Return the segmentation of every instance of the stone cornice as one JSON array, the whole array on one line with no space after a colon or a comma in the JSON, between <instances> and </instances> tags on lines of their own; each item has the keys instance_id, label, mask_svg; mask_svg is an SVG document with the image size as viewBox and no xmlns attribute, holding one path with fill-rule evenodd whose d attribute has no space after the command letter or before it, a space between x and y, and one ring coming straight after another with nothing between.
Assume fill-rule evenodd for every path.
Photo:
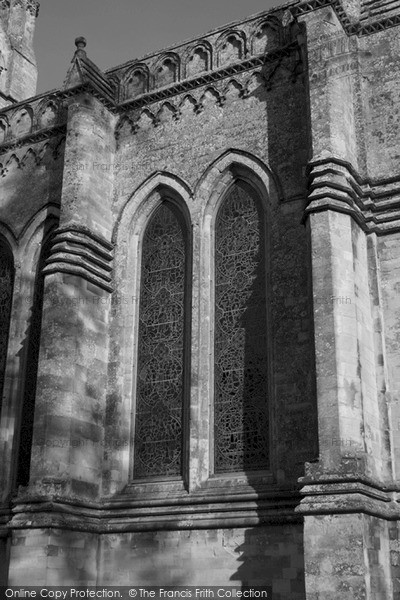
<instances>
[{"instance_id":1,"label":"stone cornice","mask_svg":"<svg viewBox=\"0 0 400 600\"><path fill-rule=\"evenodd\" d=\"M348 35L366 36L396 26L400 24L400 13L391 16L373 20L366 22L365 18L357 22L351 20L343 7L341 0L308 0L288 8L295 19L300 16L330 5L335 12L344 29Z\"/></svg>"},{"instance_id":2,"label":"stone cornice","mask_svg":"<svg viewBox=\"0 0 400 600\"><path fill-rule=\"evenodd\" d=\"M376 181L361 178L350 164L343 160L332 156L328 156L311 162L308 166L308 202L304 215L304 220L312 213L330 210L350 214L366 233L375 233L379 235L400 231L400 176L386 180Z\"/></svg>"},{"instance_id":3,"label":"stone cornice","mask_svg":"<svg viewBox=\"0 0 400 600\"><path fill-rule=\"evenodd\" d=\"M205 73L195 78L181 81L162 89L152 91L118 105L118 112L122 112L147 105L160 100L166 99L209 84L258 67L263 67L268 64L279 60L291 54L299 48L296 41L284 47L277 50L266 55L261 55L215 70Z\"/></svg>"},{"instance_id":4,"label":"stone cornice","mask_svg":"<svg viewBox=\"0 0 400 600\"><path fill-rule=\"evenodd\" d=\"M34 514L21 512L14 516L3 530L18 529L43 529L52 528L104 534L168 530L243 528L274 524L302 523L302 516L291 511L276 511L267 515L260 515L258 510L236 512L229 509L226 516L216 515L212 513L200 515L194 515L190 513L173 516L158 515L153 518L147 518L143 515L137 518L132 515L128 515L124 518L104 520L94 516L89 516L80 510L79 514L73 515L60 512L52 505L50 510L48 506L43 512L38 512Z\"/></svg>"},{"instance_id":5,"label":"stone cornice","mask_svg":"<svg viewBox=\"0 0 400 600\"><path fill-rule=\"evenodd\" d=\"M115 114L121 114L132 109L141 107L190 91L233 76L237 74L245 72L277 62L297 51L299 47L296 41L265 55L259 55L225 67L205 73L193 78L177 82L165 88L157 89L141 95L133 99L119 104L111 99L108 94L104 94L102 88L89 81L64 90L53 90L48 96L61 101L76 97L85 93L89 93L95 97L111 112ZM8 138L0 146L0 154L37 140L45 139L65 130L66 124L44 130L37 130L19 138ZM28 108L32 110L32 106L47 99L45 94L17 103L0 110L0 115L5 117L19 109Z\"/></svg>"},{"instance_id":6,"label":"stone cornice","mask_svg":"<svg viewBox=\"0 0 400 600\"><path fill-rule=\"evenodd\" d=\"M303 498L296 510L299 514L308 515L361 513L389 520L400 520L400 482L393 481L383 482L365 474L357 469L356 461L350 464L350 471L348 471L349 464L345 463L336 471L325 471L318 463L306 463L306 475L298 480L302 487L300 491Z\"/></svg>"},{"instance_id":7,"label":"stone cornice","mask_svg":"<svg viewBox=\"0 0 400 600\"><path fill-rule=\"evenodd\" d=\"M43 271L44 275L54 273L66 273L79 276L107 291L112 292L112 270L113 246L104 239L88 231L71 226L59 229L55 232L49 257L46 261L46 265Z\"/></svg>"},{"instance_id":8,"label":"stone cornice","mask_svg":"<svg viewBox=\"0 0 400 600\"><path fill-rule=\"evenodd\" d=\"M346 32L350 34L356 34L358 31L357 25L353 25L344 9L340 0L307 0L294 6L293 8L289 9L292 15L296 18L300 16L328 6L332 7Z\"/></svg>"},{"instance_id":9,"label":"stone cornice","mask_svg":"<svg viewBox=\"0 0 400 600\"><path fill-rule=\"evenodd\" d=\"M23 503L23 497L12 508L12 517L7 524L3 523L3 528L17 529L26 527L28 521L30 528L52 527L101 533L108 533L132 531L145 531L165 529L171 530L236 527L251 527L269 523L301 522L301 516L296 514L295 509L300 500L299 492L274 492L268 495L254 495L253 499L239 494L229 495L219 498L211 498L186 495L186 503L182 499L166 498L157 504L147 503L143 500L134 502L125 499L120 501L88 502L84 503L43 498L35 502Z\"/></svg>"},{"instance_id":10,"label":"stone cornice","mask_svg":"<svg viewBox=\"0 0 400 600\"><path fill-rule=\"evenodd\" d=\"M205 33L201 36L188 39L167 47L127 61L114 67L110 68L105 71L106 75L112 77L118 76L123 73L139 65L158 64L159 60L166 56L172 56L183 57L187 54L189 50L200 46L207 47L211 50L215 57L219 48L220 42L223 36L237 33L244 39L246 48L249 50L251 46L251 38L257 31L259 26L268 23L274 23L276 26L281 27L282 16L285 10L294 7L300 0L295 0L256 14L251 15L247 18L228 23ZM212 68L216 69L216 63L214 63Z\"/></svg>"},{"instance_id":11,"label":"stone cornice","mask_svg":"<svg viewBox=\"0 0 400 600\"><path fill-rule=\"evenodd\" d=\"M11 529L55 527L62 529L100 533L110 533L161 530L208 529L234 527L253 527L268 524L301 522L306 515L364 514L392 521L400 519L400 489L392 489L369 483L367 478L330 479L311 482L304 478L304 485L300 492L296 490L287 491L272 489L268 492L210 494L200 492L156 499L146 498L133 499L123 495L101 501L82 501L54 496L30 496L21 494L4 513L0 528L3 533Z\"/></svg>"},{"instance_id":12,"label":"stone cornice","mask_svg":"<svg viewBox=\"0 0 400 600\"><path fill-rule=\"evenodd\" d=\"M398 520L400 516L400 495L389 491L384 491L368 485L361 480L340 482L319 482L304 486L301 491L303 498L296 510L300 514L305 515L338 514L361 513L389 520Z\"/></svg>"},{"instance_id":13,"label":"stone cornice","mask_svg":"<svg viewBox=\"0 0 400 600\"><path fill-rule=\"evenodd\" d=\"M361 493L355 492L349 494L332 494L313 496L310 493L305 500L303 500L296 511L304 516L330 514L328 515L343 514L363 514L387 520L399 520L400 516L400 509L398 504L393 502L389 503L384 503Z\"/></svg>"},{"instance_id":14,"label":"stone cornice","mask_svg":"<svg viewBox=\"0 0 400 600\"><path fill-rule=\"evenodd\" d=\"M16 149L48 139L56 137L61 134L66 134L66 125L60 125L58 126L49 128L35 131L31 133L20 138L14 138L0 145L0 155L4 154Z\"/></svg>"},{"instance_id":15,"label":"stone cornice","mask_svg":"<svg viewBox=\"0 0 400 600\"><path fill-rule=\"evenodd\" d=\"M399 14L379 20L371 22L372 23L362 24L356 33L361 37L362 36L370 35L389 28L400 25L400 14Z\"/></svg>"}]
</instances>

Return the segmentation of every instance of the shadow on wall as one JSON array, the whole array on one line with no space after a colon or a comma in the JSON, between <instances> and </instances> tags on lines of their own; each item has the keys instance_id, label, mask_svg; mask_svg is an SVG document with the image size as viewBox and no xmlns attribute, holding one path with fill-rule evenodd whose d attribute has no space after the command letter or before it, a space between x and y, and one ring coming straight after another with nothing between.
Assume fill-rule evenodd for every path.
<instances>
[{"instance_id":1,"label":"shadow on wall","mask_svg":"<svg viewBox=\"0 0 400 600\"><path fill-rule=\"evenodd\" d=\"M260 474L270 469L270 445L269 422L270 380L267 365L271 335L267 326L266 292L267 284L267 258L265 217L261 202L248 185L239 181L228 193L217 216L216 242L215 407L215 465L217 474L231 473L235 478L240 471L241 479L249 481L257 495L269 486ZM263 506L259 503L253 515L258 522L257 526L220 529L197 529L163 530L103 536L99 569L102 586L123 582L127 585L196 586L272 586L275 600L299 600L304 597L304 575L302 525L282 516L279 524L264 524ZM296 487L296 479L290 485Z\"/></svg>"},{"instance_id":2,"label":"shadow on wall","mask_svg":"<svg viewBox=\"0 0 400 600\"><path fill-rule=\"evenodd\" d=\"M310 252L306 229L301 223L307 192L304 170L310 155L308 135L309 121L307 93L301 74L303 67L300 50L296 50L293 56L285 57L279 65L272 64L262 75L258 86L255 81L251 94L255 101L263 103L267 112L268 132L268 163L282 185L279 206L272 206L269 252L271 275L269 283L270 295L268 300L270 308L269 334L273 381L273 389L269 391L274 405L271 410L274 470L283 486L296 492L298 478L304 475L304 462L314 461L318 455L317 416L312 316ZM273 600L304 600L305 593L303 524L299 520L282 517L268 523L262 501L258 501L259 526L244 530L242 542L231 541L240 566L230 578L232 584L238 583L241 587L271 585ZM254 395L254 355L260 348L259 343L255 349L252 329L254 320L251 310L241 318L246 335L244 399ZM248 437L244 442L251 449L255 444L251 427L246 428L246 414L252 414L244 401L244 422ZM252 292L255 306L258 294L257 281L261 281L258 271ZM255 475L248 468L251 463L245 461L244 469L251 483ZM262 489L254 482L254 492L259 493Z\"/></svg>"},{"instance_id":3,"label":"shadow on wall","mask_svg":"<svg viewBox=\"0 0 400 600\"><path fill-rule=\"evenodd\" d=\"M260 477L255 477L254 468L269 470L271 457L265 451L270 445L270 430L283 485L296 490L298 476L303 474L304 462L315 458L315 392L310 374L313 370L311 304L309 300L308 252L305 230L300 223L303 206L298 201L273 208L270 257L266 253L257 225L260 220L260 208L248 215L252 202L243 202L240 195L230 197L233 222L224 214L228 229L235 229L233 240L237 246L235 261L228 255L222 258L217 330L221 336L217 362L216 436L217 440L216 469L219 473L242 471L257 495L261 495ZM211 578L216 585L249 586L272 586L274 600L299 600L305 597L304 583L303 526L283 516L273 523L266 521L266 510L260 500L256 509L258 525L248 528L138 532L102 536L100 551L95 536L83 534L64 534L59 543L49 541L48 552L54 552L52 562L60 565L60 584L92 584L97 572L96 556L100 555L102 584L207 585ZM306 144L306 91L301 81L291 82L285 80L284 85L270 90L261 85L252 92L254 99L265 104L268 115L269 164L284 183L283 198L305 197L305 185L300 166L308 151ZM76 438L88 441L87 447L70 448L76 476L88 474L84 470L88 453L96 450L94 442L99 443L104 418L95 394L107 386L92 357L81 347L77 331L88 336L94 349L100 346L104 326L87 307L82 306L80 323L76 322L76 310L71 302L61 318L71 321L71 337L75 339L74 353L69 359L82 367L74 384L76 392L71 404L74 417L67 431L62 431L63 421L59 416L60 436L70 442ZM271 346L262 332L265 315L266 260L271 260L271 313L268 336L273 341ZM271 352L274 389L271 394L265 369L266 355ZM273 430L269 425L265 407L265 398L275 399L277 404L272 409ZM292 86L287 102L282 102L282 90ZM254 240L253 259L249 261L249 242ZM49 349L54 347L50 330L46 335ZM242 410L233 410L238 400ZM21 471L21 483L28 475ZM50 306L44 316L56 309Z\"/></svg>"},{"instance_id":4,"label":"shadow on wall","mask_svg":"<svg viewBox=\"0 0 400 600\"><path fill-rule=\"evenodd\" d=\"M44 230L42 247L34 276L34 289L33 304L26 336L20 351L22 370L25 374L21 422L20 426L19 449L17 465L16 486L27 486L29 482L32 445L38 367L42 318L44 279L42 273L46 259L49 255L51 243L51 230L55 225L50 222Z\"/></svg>"},{"instance_id":5,"label":"shadow on wall","mask_svg":"<svg viewBox=\"0 0 400 600\"><path fill-rule=\"evenodd\" d=\"M302 129L306 94L301 82L283 82L295 88L294 101L300 105L294 111L291 101L282 104L282 87L268 92L263 84L252 92L255 101L264 103L268 112L270 159L276 173L282 165L287 171L296 163L295 175L288 177L284 191L285 196L297 196L297 202L271 207L271 237L267 256L266 233L260 225L264 220L261 207L245 184L236 185L223 204L217 218L220 260L217 259L216 288L216 355L215 423L216 423L216 473L243 473L257 494L272 486L261 481L260 470L269 471L271 456L266 452L270 445L270 430L273 431L273 452L279 469L281 487L291 489L296 499L274 522L267 522L267 511L260 500L256 509L258 525L250 528L161 531L104 537L101 560L104 568L103 584L110 584L117 578L132 585L227 585L246 587L248 586L272 586L274 600L302 600L305 595L302 523L294 519L294 504L297 499L297 478L304 474L304 461L313 460L316 454L311 305L309 292L309 252L305 227L300 223L304 206L298 197L305 198L305 183L296 161L309 150L304 146L308 138ZM268 302L272 308L267 333L265 334L266 313L265 290L267 286L265 265L268 261L272 272ZM269 426L265 401L274 397L278 406L271 406L273 428ZM269 385L269 374L266 371L267 357L270 352L275 387ZM284 122L288 138L280 139L279 123ZM289 137L290 129L301 131ZM275 500L279 514L279 500Z\"/></svg>"},{"instance_id":6,"label":"shadow on wall","mask_svg":"<svg viewBox=\"0 0 400 600\"><path fill-rule=\"evenodd\" d=\"M15 492L18 485L26 483L28 479L31 448L31 435L36 379L37 359L33 359L34 331L40 336L40 308L37 304L38 290L38 272L34 265L35 272L31 272L14 283L14 305L13 327L18 337L18 347L8 357L8 389L3 399L4 403L2 415L3 425L8 422L12 429L7 436L5 478L2 491L7 499ZM61 158L63 143L58 139L56 149L46 142L41 146L40 153L35 154L30 147L23 157L19 150L12 154L2 173L2 205L0 211L0 219L4 226L10 229L18 240L21 248L30 241L26 238L33 223L38 222L40 214L45 212L48 216L43 231L43 243L52 226L50 214L55 213L60 200L62 179ZM30 310L26 331L19 329L26 324L20 321L21 314L25 314L26 302L35 286L34 306ZM37 170L39 159L42 167ZM42 235L37 229L35 235Z\"/></svg>"},{"instance_id":7,"label":"shadow on wall","mask_svg":"<svg viewBox=\"0 0 400 600\"><path fill-rule=\"evenodd\" d=\"M293 424L288 421L297 417L291 414L279 413L273 402L279 400L269 380L274 381L276 347L280 328L275 325L283 317L278 313L271 281L266 281L266 261L274 262L274 243L269 244L271 256L266 256L264 239L262 234L261 239L253 256L253 271L240 265L239 271L247 271L249 284L247 289L238 285L238 276L233 277L229 296L235 304L232 313L238 316L237 328L232 339L234 356L227 362L230 377L238 354L237 333L244 333L241 359L244 373L242 384L235 392L228 390L228 402L239 393L242 399L242 454L239 458L243 465L236 464L236 471L242 470L247 477L248 482L260 498L268 486L253 469L275 470L281 465L285 468L288 452L293 451L290 443L279 445L277 433L286 419L288 431L293 430ZM271 521L263 507L263 502L259 499L257 510L258 526L245 529L228 530L224 532L223 548L234 556L239 565L230 578L231 585L237 585L245 588L258 586L272 589L273 600L304 600L305 593L303 535L303 525L298 519L286 516L276 499L277 511L281 510L281 517ZM299 462L287 470L285 487L289 486L296 496L297 481L296 470L301 474ZM290 383L297 357L291 361L284 361L282 377ZM254 231L250 230L245 237L243 248L247 261ZM290 352L290 335L281 340L281 351ZM271 361L273 374L266 372L265 365ZM266 304L272 308L268 320L265 308ZM269 414L265 414L265 398L269 404ZM278 461L275 469L270 467L273 460ZM258 212L259 223L263 219L260 208ZM265 302L265 289L271 289ZM267 448L271 448L271 456L264 453ZM224 339L224 348L231 345ZM313 455L312 450L307 452L310 459ZM296 431L296 437L305 433ZM293 277L293 273L287 273L288 277ZM239 293L242 297L237 303ZM301 386L301 382L294 382Z\"/></svg>"},{"instance_id":8,"label":"shadow on wall","mask_svg":"<svg viewBox=\"0 0 400 600\"><path fill-rule=\"evenodd\" d=\"M9 551L9 540L5 537L1 537L0 540L0 586L7 586L8 573Z\"/></svg>"},{"instance_id":9,"label":"shadow on wall","mask_svg":"<svg viewBox=\"0 0 400 600\"><path fill-rule=\"evenodd\" d=\"M234 228L233 235L218 262L219 247L217 242L216 289L216 381L215 398L216 424L215 437L217 441L216 464L217 470L243 471L258 495L265 487L259 474L271 470L271 426L273 390L271 370L265 367L270 363L273 344L273 327L266 308L271 300L270 283L267 279L269 255L264 212L258 199L253 197L243 186L237 186L228 197L218 216L216 237L223 241L226 237L223 232L224 224ZM242 588L258 586L272 589L274 600L301 600L305 594L302 525L283 519L281 524L262 524L265 518L260 502L257 509L259 526L246 529L227 530L223 531L223 549L232 555L240 565L229 578L231 584ZM241 406L240 423L235 418L235 404ZM223 455L220 466L219 450ZM217 350L220 341L222 350ZM233 443L230 454L230 439Z\"/></svg>"}]
</instances>

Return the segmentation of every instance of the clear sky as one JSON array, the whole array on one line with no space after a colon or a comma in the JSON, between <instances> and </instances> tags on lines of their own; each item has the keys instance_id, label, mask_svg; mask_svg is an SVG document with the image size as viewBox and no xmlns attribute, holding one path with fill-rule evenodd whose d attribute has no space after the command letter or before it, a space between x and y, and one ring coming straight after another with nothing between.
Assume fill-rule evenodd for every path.
<instances>
[{"instance_id":1,"label":"clear sky","mask_svg":"<svg viewBox=\"0 0 400 600\"><path fill-rule=\"evenodd\" d=\"M35 35L35 48L39 70L38 94L61 86L75 50L74 39L79 36L85 36L88 43L87 48L88 56L102 69L106 69L143 55L203 34L214 28L268 9L283 4L283 0L85 0L40 0L41 5Z\"/></svg>"}]
</instances>

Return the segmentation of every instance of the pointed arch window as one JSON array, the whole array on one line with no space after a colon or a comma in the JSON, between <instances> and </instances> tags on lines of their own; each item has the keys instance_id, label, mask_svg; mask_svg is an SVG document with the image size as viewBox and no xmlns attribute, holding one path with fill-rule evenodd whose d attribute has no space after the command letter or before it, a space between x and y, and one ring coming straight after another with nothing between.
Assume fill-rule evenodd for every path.
<instances>
[{"instance_id":1,"label":"pointed arch window","mask_svg":"<svg viewBox=\"0 0 400 600\"><path fill-rule=\"evenodd\" d=\"M27 349L25 375L25 380L22 405L22 416L20 428L20 432L19 451L17 469L16 485L26 486L29 484L35 408L38 370L43 304L44 280L43 270L45 266L46 259L49 257L52 237L50 235L43 245L39 257L36 270L35 282L32 306L27 333Z\"/></svg>"},{"instance_id":2,"label":"pointed arch window","mask_svg":"<svg viewBox=\"0 0 400 600\"><path fill-rule=\"evenodd\" d=\"M7 355L9 331L11 315L14 279L14 266L12 253L6 245L0 241L0 411L3 394Z\"/></svg>"},{"instance_id":3,"label":"pointed arch window","mask_svg":"<svg viewBox=\"0 0 400 600\"><path fill-rule=\"evenodd\" d=\"M266 237L265 214L260 198L244 183L235 182L217 212L215 236L215 340L214 355L215 359L214 428L214 469L216 473L262 470L269 468L268 360L267 324Z\"/></svg>"},{"instance_id":4,"label":"pointed arch window","mask_svg":"<svg viewBox=\"0 0 400 600\"><path fill-rule=\"evenodd\" d=\"M141 274L141 287L139 307L139 327L135 425L134 478L163 477L179 477L183 475L184 434L187 390L186 366L189 352L188 327L189 312L187 307L189 299L188 288L189 283L188 232L183 216L173 202L164 201L153 215L145 230L142 247Z\"/></svg>"}]
</instances>

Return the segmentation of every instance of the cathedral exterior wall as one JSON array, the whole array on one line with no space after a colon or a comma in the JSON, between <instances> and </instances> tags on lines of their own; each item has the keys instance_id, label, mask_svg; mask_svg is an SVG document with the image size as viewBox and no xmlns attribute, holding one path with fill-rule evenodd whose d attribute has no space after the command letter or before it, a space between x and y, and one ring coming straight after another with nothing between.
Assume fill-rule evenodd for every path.
<instances>
[{"instance_id":1,"label":"cathedral exterior wall","mask_svg":"<svg viewBox=\"0 0 400 600\"><path fill-rule=\"evenodd\" d=\"M103 536L101 540L101 584L111 586L116 574L129 585L157 585L204 586L204 573L207 573L207 586L240 586L244 583L249 586L265 586L269 580L273 580L272 590L273 596L278 599L290 598L297 599L304 597L304 569L302 527L294 525L288 526L272 525L268 527L244 529L221 529L135 533Z\"/></svg>"},{"instance_id":2,"label":"cathedral exterior wall","mask_svg":"<svg viewBox=\"0 0 400 600\"><path fill-rule=\"evenodd\" d=\"M9 579L9 585L20 585L21 580L35 586L54 585L84 585L113 586L117 580L127 586L205 586L204 577L207 573L207 586L240 586L244 583L249 586L264 586L273 580L272 591L277 600L288 598L296 600L304 597L304 568L302 527L298 525L272 525L268 527L172 531L158 531L103 535L99 537L87 534L49 530L24 531L15 535L11 553L14 564L19 564ZM30 564L34 555L37 567ZM47 568L38 568L42 562Z\"/></svg>"},{"instance_id":3,"label":"cathedral exterior wall","mask_svg":"<svg viewBox=\"0 0 400 600\"><path fill-rule=\"evenodd\" d=\"M359 117L360 139L360 155L366 155L365 167L370 178L379 180L391 178L399 170L399 157L397 148L398 124L397 119L400 103L397 81L399 76L399 66L396 59L399 45L399 39L396 31L392 30L384 35L380 34L364 39L360 47L363 57L361 61L361 83L359 101L362 107L362 111ZM364 140L364 151L361 140Z\"/></svg>"},{"instance_id":4,"label":"cathedral exterior wall","mask_svg":"<svg viewBox=\"0 0 400 600\"><path fill-rule=\"evenodd\" d=\"M386 395L389 409L389 413L393 428L393 468L397 477L399 466L399 446L398 433L400 424L399 419L400 415L398 402L399 396L399 375L398 346L399 342L397 325L398 321L397 291L398 281L396 274L398 269L397 265L399 260L398 245L398 234L379 240L380 260L381 296L382 316L381 320L385 335L382 360L388 382L389 391Z\"/></svg>"},{"instance_id":5,"label":"cathedral exterior wall","mask_svg":"<svg viewBox=\"0 0 400 600\"><path fill-rule=\"evenodd\" d=\"M399 263L398 84L398 37L395 23L357 13L357 3L317 5L304 2L235 24L196 40L102 73L88 58L81 37L63 89L7 106L0 111L0 272L7 322L0 331L1 372L0 556L9 566L0 576L11 585L202 585L206 574L208 585L271 585L274 600L387 599L398 596L399 347L398 272ZM254 380L265 380L265 405L257 414L265 427L261 432L246 422L254 408L243 393L242 413L227 412L231 424L225 462L217 464L217 397L225 382L245 381L242 371L250 380L248 395L254 394ZM147 457L150 476L135 467L143 457L136 448L165 441L159 415L141 407L179 388L172 369L164 376L146 377L159 363L176 365L180 351L184 406L169 431L167 458ZM217 343L217 333L234 323L246 293L262 315ZM230 249L219 264L216 257L224 213L221 207L230 208ZM226 313L218 312L218 278L226 265L238 265L224 297ZM179 465L163 472L158 462L173 460L173 432L180 428ZM152 261L146 259L148 231L157 241ZM265 339L262 370L252 341ZM234 459L249 450L263 468ZM226 347L230 355L220 380L218 358ZM245 439L248 432L268 442L268 451ZM160 423L141 437L137 423ZM171 263L165 268L164 247L170 248ZM251 288L247 272L258 269ZM142 353L145 345L154 349L150 359ZM232 258L238 241L242 259ZM168 231L157 215L173 223ZM155 255L164 267L160 276Z\"/></svg>"}]
</instances>

